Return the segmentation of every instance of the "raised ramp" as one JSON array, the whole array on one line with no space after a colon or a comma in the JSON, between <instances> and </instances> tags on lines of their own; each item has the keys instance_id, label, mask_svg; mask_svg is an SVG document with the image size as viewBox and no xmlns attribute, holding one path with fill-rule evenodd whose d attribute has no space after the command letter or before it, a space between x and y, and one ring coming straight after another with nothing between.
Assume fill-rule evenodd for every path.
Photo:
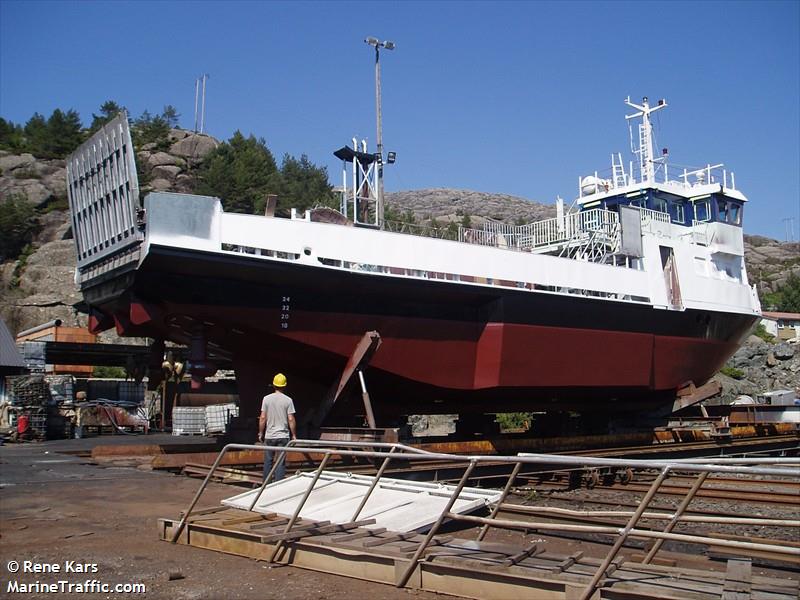
<instances>
[{"instance_id":1,"label":"raised ramp","mask_svg":"<svg viewBox=\"0 0 800 600\"><path fill-rule=\"evenodd\" d=\"M374 519L375 523L366 527L402 533L429 529L445 508L456 487L436 483L418 482L382 477L357 517L362 520ZM300 518L339 524L349 523L375 479L370 476L323 471L318 481L299 514ZM292 516L314 477L314 473L298 473L292 477L267 485L252 512L288 517ZM498 501L502 491L464 487L450 512L457 514L466 514ZM261 490L256 489L222 500L224 506L247 510Z\"/></svg>"}]
</instances>

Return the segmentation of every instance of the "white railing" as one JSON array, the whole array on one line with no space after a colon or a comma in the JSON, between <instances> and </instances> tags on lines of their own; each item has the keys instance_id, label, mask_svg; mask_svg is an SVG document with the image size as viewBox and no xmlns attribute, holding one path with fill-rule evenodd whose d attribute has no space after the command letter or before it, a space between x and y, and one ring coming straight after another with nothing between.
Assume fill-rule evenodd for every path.
<instances>
[{"instance_id":1,"label":"white railing","mask_svg":"<svg viewBox=\"0 0 800 600\"><path fill-rule=\"evenodd\" d=\"M590 243L602 243L613 249L617 247L619 235L619 218L617 213L600 209L594 209L565 215L562 219L552 218L525 225L515 226L494 222L487 223L483 230L459 227L459 241L481 245L513 249L525 251L551 249L556 252L566 246L577 247Z\"/></svg>"},{"instance_id":2,"label":"white railing","mask_svg":"<svg viewBox=\"0 0 800 600\"><path fill-rule=\"evenodd\" d=\"M689 188L712 184L721 184L726 189L736 190L735 174L724 169L723 164L709 165L699 168L670 165L665 162L655 164L655 176L653 182L668 184ZM602 171L596 171L588 176L579 178L579 198L601 193L606 193L639 183L645 183L645 179L637 166L630 162L629 169L625 170L624 165L618 165L616 172L613 168Z\"/></svg>"}]
</instances>

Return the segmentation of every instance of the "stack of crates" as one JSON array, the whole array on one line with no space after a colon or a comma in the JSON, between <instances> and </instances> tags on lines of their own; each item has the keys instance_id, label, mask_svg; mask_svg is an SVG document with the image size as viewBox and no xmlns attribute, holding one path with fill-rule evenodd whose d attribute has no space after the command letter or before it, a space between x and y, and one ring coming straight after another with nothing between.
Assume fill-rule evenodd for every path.
<instances>
[{"instance_id":1,"label":"stack of crates","mask_svg":"<svg viewBox=\"0 0 800 600\"><path fill-rule=\"evenodd\" d=\"M224 433L231 418L238 416L238 406L232 402L228 404L210 405L205 407L206 421L206 429L207 433Z\"/></svg>"},{"instance_id":2,"label":"stack of crates","mask_svg":"<svg viewBox=\"0 0 800 600\"><path fill-rule=\"evenodd\" d=\"M176 436L181 435L206 435L206 411L205 407L175 407L172 412L172 434Z\"/></svg>"}]
</instances>

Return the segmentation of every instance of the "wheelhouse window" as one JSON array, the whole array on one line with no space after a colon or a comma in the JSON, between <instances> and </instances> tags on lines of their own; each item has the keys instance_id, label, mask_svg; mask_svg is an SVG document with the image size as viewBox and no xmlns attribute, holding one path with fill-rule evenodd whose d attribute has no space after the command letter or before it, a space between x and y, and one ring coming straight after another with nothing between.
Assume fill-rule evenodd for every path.
<instances>
[{"instance_id":1,"label":"wheelhouse window","mask_svg":"<svg viewBox=\"0 0 800 600\"><path fill-rule=\"evenodd\" d=\"M653 209L660 212L668 212L668 203L664 198L656 197L653 200Z\"/></svg>"},{"instance_id":2,"label":"wheelhouse window","mask_svg":"<svg viewBox=\"0 0 800 600\"><path fill-rule=\"evenodd\" d=\"M742 216L743 206L740 204L731 201L730 206L729 219L729 223L734 225L741 226L742 220Z\"/></svg>"},{"instance_id":3,"label":"wheelhouse window","mask_svg":"<svg viewBox=\"0 0 800 600\"><path fill-rule=\"evenodd\" d=\"M718 217L717 219L719 222L726 223L728 222L728 204L727 200L717 199L717 213Z\"/></svg>"},{"instance_id":4,"label":"wheelhouse window","mask_svg":"<svg viewBox=\"0 0 800 600\"><path fill-rule=\"evenodd\" d=\"M685 224L685 211L683 203L677 201L674 205L675 222L681 224Z\"/></svg>"},{"instance_id":5,"label":"wheelhouse window","mask_svg":"<svg viewBox=\"0 0 800 600\"><path fill-rule=\"evenodd\" d=\"M708 200L705 199L694 202L694 220L701 222L706 222L710 220L710 208Z\"/></svg>"}]
</instances>

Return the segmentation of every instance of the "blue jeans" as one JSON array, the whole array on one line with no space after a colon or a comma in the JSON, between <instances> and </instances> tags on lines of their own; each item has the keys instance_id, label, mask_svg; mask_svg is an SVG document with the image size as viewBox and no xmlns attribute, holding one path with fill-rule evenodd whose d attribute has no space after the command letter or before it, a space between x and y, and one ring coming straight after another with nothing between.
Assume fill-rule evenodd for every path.
<instances>
[{"instance_id":1,"label":"blue jeans","mask_svg":"<svg viewBox=\"0 0 800 600\"><path fill-rule=\"evenodd\" d=\"M278 481L284 478L285 474L285 453L278 452L278 451L266 450L263 468L263 478L266 479L272 468L274 455L277 455L277 459L279 463L277 467L272 481ZM273 438L271 439L265 439L265 444L268 446L285 446L289 443L289 438Z\"/></svg>"}]
</instances>

